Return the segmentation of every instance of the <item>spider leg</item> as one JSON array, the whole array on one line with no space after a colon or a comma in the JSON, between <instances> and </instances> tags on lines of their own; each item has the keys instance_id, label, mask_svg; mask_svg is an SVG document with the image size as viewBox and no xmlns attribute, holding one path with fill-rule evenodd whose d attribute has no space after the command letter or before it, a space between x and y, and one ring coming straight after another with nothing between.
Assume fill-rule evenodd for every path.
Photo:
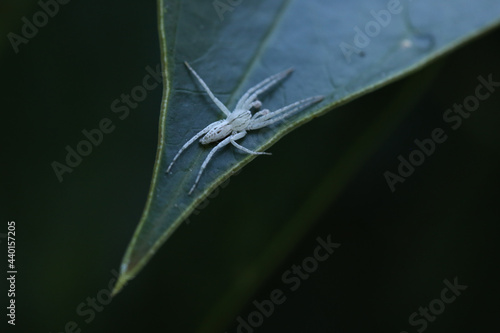
<instances>
[{"instance_id":1,"label":"spider leg","mask_svg":"<svg viewBox=\"0 0 500 333\"><path fill-rule=\"evenodd\" d=\"M251 106L252 102L256 99L258 95L264 92L288 76L293 70L293 67L282 72L276 74L266 79L249 89L240 99L237 104L235 109L243 109L248 110Z\"/></svg>"},{"instance_id":2,"label":"spider leg","mask_svg":"<svg viewBox=\"0 0 500 333\"><path fill-rule=\"evenodd\" d=\"M216 152L231 142L231 136L229 136L217 144L209 153L205 159L201 167L194 184L193 185L188 194L190 195L194 190L197 185L204 170L211 159Z\"/></svg>"},{"instance_id":3,"label":"spider leg","mask_svg":"<svg viewBox=\"0 0 500 333\"><path fill-rule=\"evenodd\" d=\"M254 120L258 117L260 116L264 116L270 113L271 112L267 109L265 109L263 110L258 112L253 115L251 119Z\"/></svg>"},{"instance_id":4,"label":"spider leg","mask_svg":"<svg viewBox=\"0 0 500 333\"><path fill-rule=\"evenodd\" d=\"M261 128L270 125L287 117L303 109L308 107L313 104L320 102L323 98L323 96L315 96L294 103L284 107L276 111L266 114L261 117L257 119L252 119L251 123L247 129L251 130Z\"/></svg>"},{"instance_id":5,"label":"spider leg","mask_svg":"<svg viewBox=\"0 0 500 333\"><path fill-rule=\"evenodd\" d=\"M174 163L183 151L199 138L205 134L216 125L223 121L224 120L220 120L213 123L209 125L199 132L194 136L187 142L185 143L177 153L165 172L167 173L169 172Z\"/></svg>"},{"instance_id":6,"label":"spider leg","mask_svg":"<svg viewBox=\"0 0 500 333\"><path fill-rule=\"evenodd\" d=\"M271 153L263 152L259 152L253 151L247 148L242 146L235 141L236 140L243 138L247 133L246 131L242 131L235 134L230 137L231 139L231 143L237 148L245 152L246 153L254 155L271 155Z\"/></svg>"},{"instance_id":7,"label":"spider leg","mask_svg":"<svg viewBox=\"0 0 500 333\"><path fill-rule=\"evenodd\" d=\"M222 112L227 116L231 113L228 109L220 100L215 97L206 84L196 72L191 67L187 62L184 62L187 67L191 72L198 80L214 103L215 103Z\"/></svg>"}]
</instances>

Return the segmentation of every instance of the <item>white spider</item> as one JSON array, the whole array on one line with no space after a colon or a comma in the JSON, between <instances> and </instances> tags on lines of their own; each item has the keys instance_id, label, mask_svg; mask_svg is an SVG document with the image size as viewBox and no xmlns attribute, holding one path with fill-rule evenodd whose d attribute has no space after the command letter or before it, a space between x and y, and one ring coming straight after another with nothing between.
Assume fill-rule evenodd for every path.
<instances>
[{"instance_id":1,"label":"white spider","mask_svg":"<svg viewBox=\"0 0 500 333\"><path fill-rule=\"evenodd\" d=\"M315 103L320 102L324 96L317 96L304 99L272 112L267 109L257 112L252 116L250 109L260 109L262 103L257 99L259 95L268 90L275 85L288 76L294 70L291 68L269 77L248 90L239 100L233 112L230 112L226 106L216 98L205 83L186 61L186 66L197 79L212 100L225 115L226 119L220 120L212 123L199 132L183 145L177 153L168 167L166 172L169 173L174 163L183 151L195 141L202 136L200 143L205 145L209 143L221 140L210 152L204 161L201 167L194 184L188 194L192 193L198 183L201 176L208 163L216 152L230 143L237 148L249 154L258 155L266 154L270 156L270 153L253 151L245 148L235 141L242 138L247 134L247 130L255 130L272 124Z\"/></svg>"}]
</instances>

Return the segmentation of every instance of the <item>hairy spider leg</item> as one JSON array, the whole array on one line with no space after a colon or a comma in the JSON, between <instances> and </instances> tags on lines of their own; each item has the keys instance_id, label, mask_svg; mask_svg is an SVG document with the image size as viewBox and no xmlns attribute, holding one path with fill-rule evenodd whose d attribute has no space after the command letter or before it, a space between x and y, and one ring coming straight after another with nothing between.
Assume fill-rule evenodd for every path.
<instances>
[{"instance_id":1,"label":"hairy spider leg","mask_svg":"<svg viewBox=\"0 0 500 333\"><path fill-rule=\"evenodd\" d=\"M209 153L205 159L201 167L194 184L188 193L190 195L194 190L198 183L203 172L206 167L206 166L211 159L212 157L217 151L225 146L231 142L231 139L232 135L227 137L216 145Z\"/></svg>"},{"instance_id":2,"label":"hairy spider leg","mask_svg":"<svg viewBox=\"0 0 500 333\"><path fill-rule=\"evenodd\" d=\"M203 172L211 159L216 152L230 143L234 145L237 148L249 154L256 155L271 155L270 153L264 152L258 152L250 150L238 144L236 140L243 138L247 133L245 130L240 132L236 132L232 134L216 145L209 153L205 159L202 165L195 181L188 194L190 195L196 187L200 179Z\"/></svg>"},{"instance_id":3,"label":"hairy spider leg","mask_svg":"<svg viewBox=\"0 0 500 333\"><path fill-rule=\"evenodd\" d=\"M236 133L232 138L231 143L237 148L241 150L246 153L254 155L272 155L271 153L263 152L259 152L253 151L237 143L238 142L234 141L244 137L247 133L246 131Z\"/></svg>"},{"instance_id":4,"label":"hairy spider leg","mask_svg":"<svg viewBox=\"0 0 500 333\"><path fill-rule=\"evenodd\" d=\"M319 102L323 100L323 96L315 96L291 104L280 109L276 111L265 114L259 118L255 119L252 119L252 123L248 127L249 131L250 130L258 129L270 125L287 117L311 105ZM281 114L281 116L277 116Z\"/></svg>"},{"instance_id":5,"label":"hairy spider leg","mask_svg":"<svg viewBox=\"0 0 500 333\"><path fill-rule=\"evenodd\" d=\"M251 119L254 120L257 118L257 117L266 115L270 113L271 112L267 109L265 109L263 110L258 112L253 115Z\"/></svg>"},{"instance_id":6,"label":"hairy spider leg","mask_svg":"<svg viewBox=\"0 0 500 333\"><path fill-rule=\"evenodd\" d=\"M173 165L174 163L183 151L199 138L205 134L209 131L215 126L219 124L225 120L219 120L209 125L199 132L183 145L174 158L168 167L166 171L166 173L168 173Z\"/></svg>"},{"instance_id":7,"label":"hairy spider leg","mask_svg":"<svg viewBox=\"0 0 500 333\"><path fill-rule=\"evenodd\" d=\"M187 67L196 78L203 87L211 99L226 116L229 116L231 112L229 110L220 100L215 97L206 84L198 74L191 67L187 62L184 62Z\"/></svg>"},{"instance_id":8,"label":"hairy spider leg","mask_svg":"<svg viewBox=\"0 0 500 333\"><path fill-rule=\"evenodd\" d=\"M260 94L264 92L272 87L288 76L289 74L293 72L294 68L290 68L286 70L276 74L266 79L254 86L249 89L240 99L237 104L235 109L242 109L247 110L251 107L253 102L258 96Z\"/></svg>"}]
</instances>

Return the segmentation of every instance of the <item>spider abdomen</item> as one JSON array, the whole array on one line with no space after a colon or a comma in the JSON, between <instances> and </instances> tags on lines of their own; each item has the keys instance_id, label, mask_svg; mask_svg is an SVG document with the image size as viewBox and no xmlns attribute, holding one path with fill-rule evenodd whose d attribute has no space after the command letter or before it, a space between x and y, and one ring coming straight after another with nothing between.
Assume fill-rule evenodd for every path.
<instances>
[{"instance_id":1,"label":"spider abdomen","mask_svg":"<svg viewBox=\"0 0 500 333\"><path fill-rule=\"evenodd\" d=\"M217 124L211 129L200 139L200 143L205 145L206 144L213 142L218 141L226 137L232 133L232 127L229 125L227 120L224 120Z\"/></svg>"}]
</instances>

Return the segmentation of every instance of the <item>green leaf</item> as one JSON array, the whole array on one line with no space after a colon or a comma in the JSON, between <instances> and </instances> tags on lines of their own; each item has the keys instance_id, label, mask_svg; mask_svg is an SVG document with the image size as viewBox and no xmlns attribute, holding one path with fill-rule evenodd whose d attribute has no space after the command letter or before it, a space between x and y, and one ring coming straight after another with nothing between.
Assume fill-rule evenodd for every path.
<instances>
[{"instance_id":1,"label":"green leaf","mask_svg":"<svg viewBox=\"0 0 500 333\"><path fill-rule=\"evenodd\" d=\"M255 157L244 154L229 146L217 153L206 169L193 195L188 195L201 165L213 145L205 146L195 143L184 152L174 166L170 175L164 172L181 146L208 124L224 118L183 64L187 60L222 102L231 110L240 96L250 87L271 75L293 66L295 73L262 99L265 108L273 110L310 96L325 95L324 101L269 127L251 132L238 143L252 150L266 150L293 129L345 103L404 76L469 40L498 25L500 17L500 6L497 0L466 1L384 1L362 0L354 2L332 1L176 1L158 0L159 28L162 56L161 63L164 74L164 94L161 111L158 150L150 192L143 215L122 262L120 274L114 293L139 272L158 249L193 211L213 190ZM338 161L340 168L358 168L347 159ZM333 181L337 189L342 188L342 182ZM277 155L260 159L280 159ZM241 200L245 200L245 192L241 190ZM266 192L266 184L262 184L262 191ZM303 163L297 155L297 164Z\"/></svg>"}]
</instances>

